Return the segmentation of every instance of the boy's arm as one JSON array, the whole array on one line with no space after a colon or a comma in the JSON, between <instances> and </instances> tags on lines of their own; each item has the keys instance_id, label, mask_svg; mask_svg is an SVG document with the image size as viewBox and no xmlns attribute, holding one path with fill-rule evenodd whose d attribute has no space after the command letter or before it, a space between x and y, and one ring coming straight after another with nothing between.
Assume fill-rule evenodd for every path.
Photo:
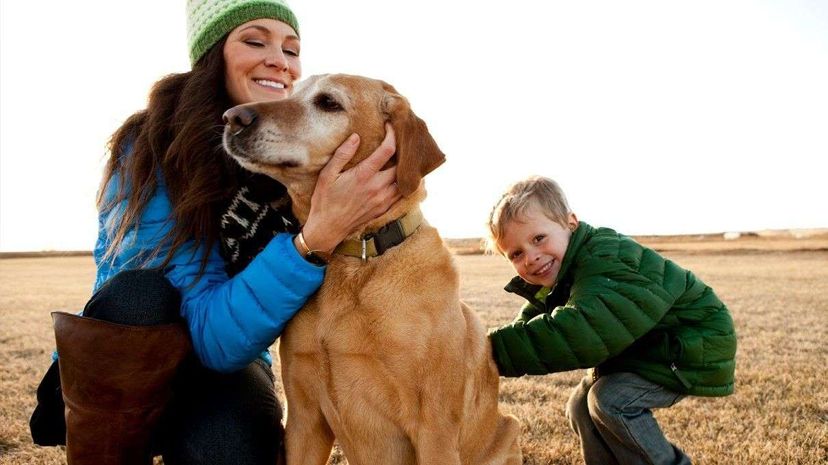
<instances>
[{"instance_id":1,"label":"boy's arm","mask_svg":"<svg viewBox=\"0 0 828 465\"><path fill-rule=\"evenodd\" d=\"M545 374L595 366L619 354L656 325L675 301L675 295L665 290L664 279L651 279L633 270L616 269L607 274L589 276L576 281L566 305L556 308L550 313L543 313L527 321L517 321L490 332L493 356L502 376L520 376L526 374Z\"/></svg>"}]
</instances>

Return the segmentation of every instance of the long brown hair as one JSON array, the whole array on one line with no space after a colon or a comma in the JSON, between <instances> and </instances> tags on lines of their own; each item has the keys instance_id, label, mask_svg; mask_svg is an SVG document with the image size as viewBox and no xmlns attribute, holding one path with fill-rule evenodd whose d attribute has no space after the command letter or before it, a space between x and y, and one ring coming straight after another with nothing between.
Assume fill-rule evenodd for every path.
<instances>
[{"instance_id":1,"label":"long brown hair","mask_svg":"<svg viewBox=\"0 0 828 465\"><path fill-rule=\"evenodd\" d=\"M106 211L126 199L126 206L121 222L115 231L106 258L115 256L129 230L138 226L137 222L158 184L158 172L162 173L173 210L173 226L169 234L152 253L150 259L159 256L162 242L171 244L161 268L165 267L179 248L188 240L194 239L196 250L203 246L205 251L201 259L200 275L204 270L207 260L207 252L218 239L218 211L224 199L237 187L237 165L227 157L221 145L223 112L232 106L225 85L224 38L214 46L188 72L166 76L155 84L150 93L147 108L132 115L113 135L108 146L110 156L106 165L97 201L99 210ZM116 173L120 178L119 190L112 201L105 201L106 187Z\"/></svg>"}]
</instances>

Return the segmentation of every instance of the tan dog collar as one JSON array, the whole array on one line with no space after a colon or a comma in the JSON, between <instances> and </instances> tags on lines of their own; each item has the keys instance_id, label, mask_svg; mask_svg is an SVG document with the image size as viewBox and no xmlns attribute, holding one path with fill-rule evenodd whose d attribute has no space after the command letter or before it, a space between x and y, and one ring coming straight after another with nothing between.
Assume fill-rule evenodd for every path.
<instances>
[{"instance_id":1,"label":"tan dog collar","mask_svg":"<svg viewBox=\"0 0 828 465\"><path fill-rule=\"evenodd\" d=\"M421 210L417 209L392 222L385 225L375 232L365 234L358 240L346 240L335 248L334 253L361 258L363 261L367 261L368 257L376 257L381 255L387 250L401 243L415 232L424 219Z\"/></svg>"}]
</instances>

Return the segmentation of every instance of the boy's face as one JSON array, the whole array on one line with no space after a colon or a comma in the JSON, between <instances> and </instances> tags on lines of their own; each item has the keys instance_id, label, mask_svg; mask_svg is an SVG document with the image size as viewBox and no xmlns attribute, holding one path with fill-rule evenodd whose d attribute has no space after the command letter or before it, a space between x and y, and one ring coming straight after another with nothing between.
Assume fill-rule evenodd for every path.
<instances>
[{"instance_id":1,"label":"boy's face","mask_svg":"<svg viewBox=\"0 0 828 465\"><path fill-rule=\"evenodd\" d=\"M537 206L530 205L522 216L506 224L503 235L496 244L505 257L509 260L519 276L529 283L550 287L556 283L561 264L566 252L571 234L578 227L578 220L574 214L568 215L566 227L546 217Z\"/></svg>"}]
</instances>

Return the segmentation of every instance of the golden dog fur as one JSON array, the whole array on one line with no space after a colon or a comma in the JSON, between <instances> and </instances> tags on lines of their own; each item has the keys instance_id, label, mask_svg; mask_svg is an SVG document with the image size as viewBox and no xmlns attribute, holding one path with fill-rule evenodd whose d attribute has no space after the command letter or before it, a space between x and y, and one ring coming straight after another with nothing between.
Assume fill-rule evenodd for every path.
<instances>
[{"instance_id":1,"label":"golden dog fur","mask_svg":"<svg viewBox=\"0 0 828 465\"><path fill-rule=\"evenodd\" d=\"M381 256L367 259L334 254L320 289L293 318L281 336L280 351L283 383L287 400L286 441L288 465L326 464L336 437L351 465L401 464L520 464L519 424L513 417L500 414L497 401L499 379L484 328L476 315L460 300L457 269L436 230L425 222L410 237ZM305 222L317 176L339 144L355 131L362 139L352 165L367 157L383 140L385 121L393 125L397 139L397 182L403 197L382 217L366 225L354 236L375 230L417 208L426 195L421 179L445 159L422 121L412 113L406 99L384 82L355 76L329 75L309 77L289 99L242 106L256 115L255 123L243 128L226 126L225 147L245 168L270 175L287 186L298 220Z\"/></svg>"}]
</instances>

